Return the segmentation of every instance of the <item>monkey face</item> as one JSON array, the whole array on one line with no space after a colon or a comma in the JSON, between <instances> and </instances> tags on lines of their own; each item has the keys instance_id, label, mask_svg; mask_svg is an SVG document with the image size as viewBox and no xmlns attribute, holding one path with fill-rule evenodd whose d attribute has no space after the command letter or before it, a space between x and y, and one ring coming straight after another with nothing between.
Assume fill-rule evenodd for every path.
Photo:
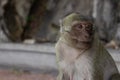
<instances>
[{"instance_id":1,"label":"monkey face","mask_svg":"<svg viewBox=\"0 0 120 80\"><path fill-rule=\"evenodd\" d=\"M85 21L74 21L71 26L70 37L71 35L72 39L79 40L77 41L84 42L89 42L93 41L93 33L94 35L93 24L91 22Z\"/></svg>"}]
</instances>

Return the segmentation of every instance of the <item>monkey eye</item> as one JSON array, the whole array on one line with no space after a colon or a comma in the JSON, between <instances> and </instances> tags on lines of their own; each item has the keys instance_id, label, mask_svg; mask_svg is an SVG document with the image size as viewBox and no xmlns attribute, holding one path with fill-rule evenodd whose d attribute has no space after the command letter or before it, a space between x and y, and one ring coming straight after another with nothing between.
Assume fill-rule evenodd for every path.
<instances>
[{"instance_id":1,"label":"monkey eye","mask_svg":"<svg viewBox=\"0 0 120 80\"><path fill-rule=\"evenodd\" d=\"M74 26L76 28L74 29L80 30L84 27L80 24L78 24Z\"/></svg>"},{"instance_id":2,"label":"monkey eye","mask_svg":"<svg viewBox=\"0 0 120 80\"><path fill-rule=\"evenodd\" d=\"M85 26L87 27L84 29L88 30L86 31L93 30L93 25L90 24Z\"/></svg>"}]
</instances>

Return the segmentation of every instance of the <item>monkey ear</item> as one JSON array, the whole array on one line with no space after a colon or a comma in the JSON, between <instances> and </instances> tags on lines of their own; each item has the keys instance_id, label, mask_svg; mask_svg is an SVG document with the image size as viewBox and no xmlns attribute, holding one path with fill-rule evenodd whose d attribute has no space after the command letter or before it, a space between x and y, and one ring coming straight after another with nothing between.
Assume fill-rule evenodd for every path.
<instances>
[{"instance_id":1,"label":"monkey ear","mask_svg":"<svg viewBox=\"0 0 120 80\"><path fill-rule=\"evenodd\" d=\"M64 31L63 27L63 23L62 19L59 20L60 26L60 33L63 33Z\"/></svg>"}]
</instances>

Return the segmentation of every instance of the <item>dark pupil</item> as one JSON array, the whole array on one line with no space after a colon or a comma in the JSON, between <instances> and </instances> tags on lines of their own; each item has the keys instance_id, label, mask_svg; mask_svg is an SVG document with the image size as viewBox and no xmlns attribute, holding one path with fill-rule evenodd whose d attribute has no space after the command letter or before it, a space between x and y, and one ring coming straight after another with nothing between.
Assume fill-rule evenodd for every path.
<instances>
[{"instance_id":1,"label":"dark pupil","mask_svg":"<svg viewBox=\"0 0 120 80\"><path fill-rule=\"evenodd\" d=\"M81 24L77 24L76 27L78 29L82 29L83 26Z\"/></svg>"},{"instance_id":2,"label":"dark pupil","mask_svg":"<svg viewBox=\"0 0 120 80\"><path fill-rule=\"evenodd\" d=\"M86 30L92 30L92 25L88 24L90 25L86 25Z\"/></svg>"},{"instance_id":3,"label":"dark pupil","mask_svg":"<svg viewBox=\"0 0 120 80\"><path fill-rule=\"evenodd\" d=\"M93 29L92 25L93 26L92 24L77 24L73 27L75 27L75 29L80 30L85 26L85 30L89 30L89 31Z\"/></svg>"},{"instance_id":4,"label":"dark pupil","mask_svg":"<svg viewBox=\"0 0 120 80\"><path fill-rule=\"evenodd\" d=\"M79 29L82 29L82 25L80 23L78 26Z\"/></svg>"}]
</instances>

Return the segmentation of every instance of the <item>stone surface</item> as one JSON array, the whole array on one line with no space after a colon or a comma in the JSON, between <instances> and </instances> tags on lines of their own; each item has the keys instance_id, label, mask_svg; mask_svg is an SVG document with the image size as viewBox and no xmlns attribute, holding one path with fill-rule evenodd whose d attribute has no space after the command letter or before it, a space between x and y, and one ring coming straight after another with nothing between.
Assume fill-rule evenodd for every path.
<instances>
[{"instance_id":1,"label":"stone surface","mask_svg":"<svg viewBox=\"0 0 120 80\"><path fill-rule=\"evenodd\" d=\"M24 73L18 73L20 72L16 73L14 71L10 70L0 70L0 80L55 80L55 77L50 75L51 74L44 74L36 73L37 74L33 73L35 74L31 73L26 73L22 72Z\"/></svg>"},{"instance_id":2,"label":"stone surface","mask_svg":"<svg viewBox=\"0 0 120 80\"><path fill-rule=\"evenodd\" d=\"M55 53L54 44L48 44L50 43L42 44L19 44L5 43L1 43L0 46L0 67L3 68L17 68L31 70L43 70L45 73L47 71L52 72L50 71L55 70L57 69L55 57ZM118 67L120 71L120 50L118 50L108 49L108 50L114 59L116 63L118 66Z\"/></svg>"}]
</instances>

